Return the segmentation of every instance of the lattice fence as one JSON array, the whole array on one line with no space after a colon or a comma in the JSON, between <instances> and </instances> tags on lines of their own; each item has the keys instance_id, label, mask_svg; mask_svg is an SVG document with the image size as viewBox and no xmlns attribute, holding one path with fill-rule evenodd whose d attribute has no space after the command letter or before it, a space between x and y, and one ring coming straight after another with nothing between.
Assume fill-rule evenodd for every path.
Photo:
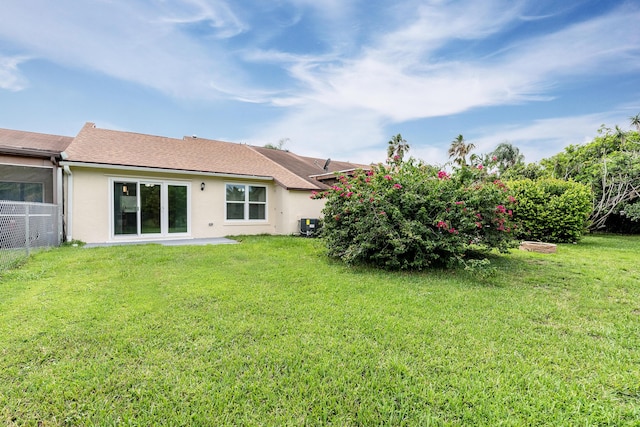
<instances>
[{"instance_id":1,"label":"lattice fence","mask_svg":"<svg viewBox=\"0 0 640 427\"><path fill-rule=\"evenodd\" d=\"M29 256L32 251L39 248L56 246L60 245L62 236L61 223L61 211L58 205L39 203L29 203L5 201L0 201L0 271L12 267Z\"/></svg>"}]
</instances>

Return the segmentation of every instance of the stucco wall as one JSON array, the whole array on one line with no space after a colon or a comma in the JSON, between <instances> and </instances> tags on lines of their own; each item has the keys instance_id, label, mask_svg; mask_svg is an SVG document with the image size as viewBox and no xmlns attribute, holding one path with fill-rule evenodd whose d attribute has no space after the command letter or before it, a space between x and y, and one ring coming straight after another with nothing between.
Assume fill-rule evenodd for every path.
<instances>
[{"instance_id":1,"label":"stucco wall","mask_svg":"<svg viewBox=\"0 0 640 427\"><path fill-rule=\"evenodd\" d=\"M318 218L323 205L323 200L310 200L310 191L287 191L270 180L256 180L198 175L124 172L107 169L97 169L71 166L71 187L68 175L65 180L66 191L73 190L71 205L71 238L91 243L106 242L118 240L136 240L138 236L114 236L112 228L112 192L113 181L122 179L141 180L156 180L166 182L185 183L189 184L190 202L190 233L182 237L203 238L250 234L293 234L298 232L298 222L300 218ZM225 219L225 187L227 183L251 184L267 186L267 219L263 221L229 221ZM205 190L200 190L203 182ZM174 235L165 237L180 237Z\"/></svg>"},{"instance_id":2,"label":"stucco wall","mask_svg":"<svg viewBox=\"0 0 640 427\"><path fill-rule=\"evenodd\" d=\"M280 234L299 234L299 221L304 218L320 218L322 209L325 203L323 199L315 200L310 198L311 191L287 191L283 189L282 191L287 194L283 199L281 209L283 218L280 230Z\"/></svg>"}]
</instances>

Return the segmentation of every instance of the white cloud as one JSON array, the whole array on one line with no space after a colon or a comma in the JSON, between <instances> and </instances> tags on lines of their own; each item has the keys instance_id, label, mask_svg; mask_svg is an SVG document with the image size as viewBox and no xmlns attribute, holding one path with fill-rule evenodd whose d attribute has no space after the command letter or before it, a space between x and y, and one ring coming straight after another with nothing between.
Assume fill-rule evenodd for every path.
<instances>
[{"instance_id":1,"label":"white cloud","mask_svg":"<svg viewBox=\"0 0 640 427\"><path fill-rule=\"evenodd\" d=\"M387 124L398 124L410 120L455 114L479 107L505 105L553 99L553 88L562 82L578 76L621 72L640 71L640 31L631 29L627 23L640 21L640 9L623 6L606 15L573 25L547 35L538 35L503 46L492 54L484 57L464 56L454 60L439 56L448 43L457 39L480 40L511 25L522 17L521 3L498 2L462 2L452 9L426 5L415 12L415 19L398 29L381 33L372 45L365 47L357 57L319 57L285 55L280 57L301 88L295 93L273 100L276 105L294 106L305 114L285 114L280 122L271 128L285 132L289 129L301 130L309 144L315 145L338 138L344 134L344 117L367 117L367 121L354 120L353 125L371 128L348 129L350 149L355 153L375 143L382 144L388 136L382 130ZM598 117L586 116L581 118L542 121L517 131L503 132L506 139L527 141L526 153L531 160L553 154L566 142L584 142L584 138L594 136L593 121ZM446 162L442 155L445 150L429 149L427 155ZM525 132L531 132L534 138L526 137ZM325 111L340 112L331 115Z\"/></svg>"},{"instance_id":2,"label":"white cloud","mask_svg":"<svg viewBox=\"0 0 640 427\"><path fill-rule=\"evenodd\" d=\"M478 136L469 140L476 145L476 153L487 153L493 150L499 143L507 141L519 148L527 162L535 162L554 155L562 151L568 145L584 144L593 140L597 135L598 128L603 124L611 127L618 123L625 129L628 122L627 116L621 111L597 113L574 116L559 117L547 119L536 120L524 125L506 125L485 129L475 129L470 132Z\"/></svg>"},{"instance_id":3,"label":"white cloud","mask_svg":"<svg viewBox=\"0 0 640 427\"><path fill-rule=\"evenodd\" d=\"M322 108L316 106L295 109L282 120L278 121L256 133L249 141L254 144L259 145L276 142L283 138L289 138L288 148L301 155L316 156L321 157L329 153L335 158L367 163L375 159L384 160L384 147L379 151L371 147L376 147L379 140L387 137L377 115L364 111L345 111L338 109ZM375 158L369 157L373 151L377 154Z\"/></svg>"},{"instance_id":4,"label":"white cloud","mask_svg":"<svg viewBox=\"0 0 640 427\"><path fill-rule=\"evenodd\" d=\"M19 91L25 89L28 85L26 80L19 70L19 65L29 59L25 57L12 57L0 55L0 89L3 89L11 91Z\"/></svg>"},{"instance_id":5,"label":"white cloud","mask_svg":"<svg viewBox=\"0 0 640 427\"><path fill-rule=\"evenodd\" d=\"M158 19L159 22L165 22L177 24L186 24L203 23L210 27L216 38L227 38L235 36L247 30L248 26L237 17L226 3L218 1L202 0L183 0L176 2L162 1L158 4L161 6L162 13Z\"/></svg>"},{"instance_id":6,"label":"white cloud","mask_svg":"<svg viewBox=\"0 0 640 427\"><path fill-rule=\"evenodd\" d=\"M204 43L198 38L188 34L181 25L200 23L211 28L212 34L215 38L228 37L241 31L245 28L223 3L200 0L182 0L179 4L160 1L152 3L130 2L79 2L71 0L59 0L55 4L45 0L33 0L28 3L11 0L4 3L0 21L0 39L9 40L18 49L34 57L43 58L65 66L92 70L106 75L151 87L179 98L185 97L210 99L220 95L212 87L219 86L231 90L242 85L244 75L217 43ZM204 31L199 26L196 31Z\"/></svg>"},{"instance_id":7,"label":"white cloud","mask_svg":"<svg viewBox=\"0 0 640 427\"><path fill-rule=\"evenodd\" d=\"M420 13L414 24L380 38L379 45L367 48L359 58L345 58L339 65L333 60L327 64L321 56L315 60L304 57L290 67L291 74L307 89L299 94L300 99L312 99L319 104L349 108L369 110L396 122L459 113L478 106L501 105L549 98L549 91L560 78L596 72L621 71L617 59L638 52L638 31L629 33L627 22L640 20L640 12L622 9L615 13L584 24L579 24L548 36L539 37L513 45L493 57L461 60L440 60L435 52L454 38L483 37L518 17L518 8L507 9L500 13L495 9L499 3L475 2L469 10L455 9L436 9L428 8ZM640 70L640 60L623 61L626 71Z\"/></svg>"}]
</instances>

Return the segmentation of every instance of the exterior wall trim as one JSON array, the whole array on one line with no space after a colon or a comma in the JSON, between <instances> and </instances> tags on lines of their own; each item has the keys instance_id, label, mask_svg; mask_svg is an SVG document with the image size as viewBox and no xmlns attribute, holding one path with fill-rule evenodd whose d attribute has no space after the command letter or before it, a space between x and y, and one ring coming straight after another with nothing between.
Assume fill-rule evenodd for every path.
<instances>
[{"instance_id":1,"label":"exterior wall trim","mask_svg":"<svg viewBox=\"0 0 640 427\"><path fill-rule=\"evenodd\" d=\"M166 173L184 175L191 175L202 176L219 177L233 179L237 179L265 181L274 181L273 177L269 176L251 175L236 174L212 172L208 172L185 170L181 170L162 168L145 167L135 166L128 166L108 164L92 163L65 161L61 161L60 166L106 169L122 171L126 171L162 173Z\"/></svg>"}]
</instances>

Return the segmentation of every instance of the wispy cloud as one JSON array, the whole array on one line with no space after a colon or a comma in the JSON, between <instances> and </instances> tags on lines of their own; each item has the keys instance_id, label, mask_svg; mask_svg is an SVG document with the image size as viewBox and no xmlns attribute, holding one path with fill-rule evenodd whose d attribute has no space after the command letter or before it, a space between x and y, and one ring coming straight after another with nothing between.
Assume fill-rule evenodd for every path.
<instances>
[{"instance_id":1,"label":"wispy cloud","mask_svg":"<svg viewBox=\"0 0 640 427\"><path fill-rule=\"evenodd\" d=\"M0 39L10 40L14 48L34 57L46 59L67 67L87 69L116 78L151 87L176 97L194 97L208 99L221 96L213 88L217 86L229 88L240 87L245 74L217 43L206 44L179 24L200 23L210 27L216 38L230 37L244 30L244 26L223 3L200 0L185 0L171 3L161 2L146 3L136 2L79 2L71 0L59 0L55 5L45 0L32 0L27 7L23 2L13 1L4 4L0 20Z\"/></svg>"},{"instance_id":2,"label":"wispy cloud","mask_svg":"<svg viewBox=\"0 0 640 427\"><path fill-rule=\"evenodd\" d=\"M463 40L480 43L521 20L523 3L495 2L459 2L459 7L445 8L426 5L418 10L401 28L384 32L378 36L356 56L336 59L301 57L296 61L289 55L283 63L298 83L299 91L273 102L304 107L306 117L314 117L313 128L334 129L334 138L344 132L343 121L335 120L335 115L357 116L366 115L371 126L369 131L349 132L355 137L348 142L356 151L380 138L382 126L417 119L456 114L476 108L551 100L555 95L554 90L559 83L576 77L640 71L640 30L630 30L628 23L640 21L640 11L635 7L623 6L606 15L557 30L551 34L533 36L496 47L494 51L481 56L471 53L457 57L445 53L449 45ZM300 114L285 114L281 123L266 130L302 128ZM306 138L310 145L326 143L327 131L318 133L308 132Z\"/></svg>"},{"instance_id":3,"label":"wispy cloud","mask_svg":"<svg viewBox=\"0 0 640 427\"><path fill-rule=\"evenodd\" d=\"M28 85L26 80L19 70L19 65L27 60L28 58L20 56L4 56L0 55L0 88L11 91L19 91L25 89Z\"/></svg>"},{"instance_id":4,"label":"wispy cloud","mask_svg":"<svg viewBox=\"0 0 640 427\"><path fill-rule=\"evenodd\" d=\"M157 21L160 22L179 24L202 24L210 29L212 36L216 38L230 38L248 30L248 26L237 17L226 3L203 0L185 0L176 2L159 2L160 12Z\"/></svg>"},{"instance_id":5,"label":"wispy cloud","mask_svg":"<svg viewBox=\"0 0 640 427\"><path fill-rule=\"evenodd\" d=\"M532 121L524 124L503 125L471 130L476 136L472 141L480 153L486 153L492 151L499 143L507 141L516 145L524 153L526 162L533 162L557 153L570 144L581 144L591 141L597 134L597 130L601 125L612 126L618 124L623 128L627 128L628 121L627 114L623 108L612 112L588 114L573 116L557 117Z\"/></svg>"}]
</instances>

